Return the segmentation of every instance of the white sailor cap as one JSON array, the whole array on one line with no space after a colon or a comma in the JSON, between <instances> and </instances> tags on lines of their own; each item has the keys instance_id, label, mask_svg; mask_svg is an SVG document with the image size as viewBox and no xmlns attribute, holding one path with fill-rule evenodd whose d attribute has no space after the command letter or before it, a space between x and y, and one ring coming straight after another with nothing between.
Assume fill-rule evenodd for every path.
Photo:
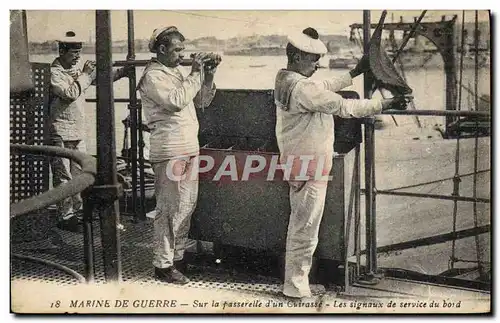
<instances>
[{"instance_id":1,"label":"white sailor cap","mask_svg":"<svg viewBox=\"0 0 500 323\"><path fill-rule=\"evenodd\" d=\"M81 48L84 41L83 39L76 35L77 34L73 31L67 31L58 41L60 45L73 48Z\"/></svg>"},{"instance_id":2,"label":"white sailor cap","mask_svg":"<svg viewBox=\"0 0 500 323\"><path fill-rule=\"evenodd\" d=\"M319 38L319 33L313 28L309 27L300 32L293 33L288 36L288 40L290 44L291 44L298 49L304 52L315 54L323 55L327 53L327 49L325 45Z\"/></svg>"},{"instance_id":3,"label":"white sailor cap","mask_svg":"<svg viewBox=\"0 0 500 323\"><path fill-rule=\"evenodd\" d=\"M168 27L163 27L155 29L152 34L148 45L149 51L155 53L156 51L156 41L161 38L159 37L167 34L175 33L177 34L181 37L181 41L184 41L185 39L184 37L175 26L166 26Z\"/></svg>"}]
</instances>

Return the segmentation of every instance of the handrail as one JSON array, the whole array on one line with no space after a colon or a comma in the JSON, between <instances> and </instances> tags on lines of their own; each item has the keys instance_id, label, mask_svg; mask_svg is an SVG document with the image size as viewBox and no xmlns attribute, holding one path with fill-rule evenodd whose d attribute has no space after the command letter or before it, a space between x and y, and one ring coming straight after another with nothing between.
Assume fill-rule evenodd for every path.
<instances>
[{"instance_id":1,"label":"handrail","mask_svg":"<svg viewBox=\"0 0 500 323\"><path fill-rule=\"evenodd\" d=\"M38 145L38 146L19 144L10 144L11 153L26 153L32 155L37 155L56 156L70 159L81 165L83 173L75 176L71 181L62 184L48 191L41 194L18 202L10 206L10 216L11 218L41 209L65 199L81 192L95 183L96 167L96 163L94 158L86 154L77 151L59 147Z\"/></svg>"},{"instance_id":2,"label":"handrail","mask_svg":"<svg viewBox=\"0 0 500 323\"><path fill-rule=\"evenodd\" d=\"M128 59L126 60L118 60L113 62L113 66L115 67L134 66L139 67L146 66L150 61L149 59L145 60ZM183 59L180 64L182 66L191 66L192 64L192 59Z\"/></svg>"},{"instance_id":3,"label":"handrail","mask_svg":"<svg viewBox=\"0 0 500 323\"><path fill-rule=\"evenodd\" d=\"M453 116L458 117L462 116L467 117L477 117L475 118L484 117L491 118L491 114L489 112L479 111L471 111L449 110L386 110L380 113L382 114L395 115L406 115L410 116L410 115L433 116Z\"/></svg>"},{"instance_id":4,"label":"handrail","mask_svg":"<svg viewBox=\"0 0 500 323\"><path fill-rule=\"evenodd\" d=\"M447 195L412 193L414 192L395 192L392 190L379 190L375 187L374 164L374 148L375 143L373 139L365 136L365 189L363 190L358 183L357 189L359 193L364 192L367 209L366 210L366 227L372 224L372 228L366 232L366 248L362 251L355 246L355 250L356 258L359 259L359 254L364 253L366 256L366 268L363 276L359 276L358 283L366 283L371 284L377 282L377 253L384 251L399 250L413 248L420 245L428 245L490 231L490 225L478 227L475 214L475 224L474 228L461 231L455 231L455 226L453 232L431 237L417 239L412 241L408 241L392 245L377 247L375 221L376 207L374 207L377 195L389 195L408 196L418 198L430 198L444 200L462 201L471 202L475 205L479 202L486 203L491 203L491 199L486 198L470 197L459 196L458 194ZM475 120L476 126L485 119L491 119L491 113L483 111L430 110L387 110L380 113L383 114L390 114L407 115L468 117ZM476 131L474 159L475 159L474 176L476 176L478 171L476 166L478 153L477 145L478 139L478 134ZM366 118L362 121L365 123L365 134L371 132L371 118ZM373 158L366 158L366 156L370 156ZM360 238L356 236L355 241ZM478 244L476 235L476 245ZM355 226L360 224L355 223Z\"/></svg>"}]
</instances>

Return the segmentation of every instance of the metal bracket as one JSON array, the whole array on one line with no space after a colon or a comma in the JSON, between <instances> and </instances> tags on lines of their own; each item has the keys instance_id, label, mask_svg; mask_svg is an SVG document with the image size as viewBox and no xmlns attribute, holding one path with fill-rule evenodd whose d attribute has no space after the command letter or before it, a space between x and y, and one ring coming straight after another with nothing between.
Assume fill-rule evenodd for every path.
<instances>
[{"instance_id":1,"label":"metal bracket","mask_svg":"<svg viewBox=\"0 0 500 323\"><path fill-rule=\"evenodd\" d=\"M131 109L138 109L143 105L140 103L130 103L129 105L128 103L128 108Z\"/></svg>"},{"instance_id":2,"label":"metal bracket","mask_svg":"<svg viewBox=\"0 0 500 323\"><path fill-rule=\"evenodd\" d=\"M364 274L357 278L356 283L360 284L361 285L375 285L379 283L384 277L384 274L381 272L373 273L372 272Z\"/></svg>"},{"instance_id":3,"label":"metal bracket","mask_svg":"<svg viewBox=\"0 0 500 323\"><path fill-rule=\"evenodd\" d=\"M98 205L108 204L113 202L119 199L123 194L123 186L120 184L113 185L99 185L93 186L92 190L90 194L90 200L94 203Z\"/></svg>"}]
</instances>

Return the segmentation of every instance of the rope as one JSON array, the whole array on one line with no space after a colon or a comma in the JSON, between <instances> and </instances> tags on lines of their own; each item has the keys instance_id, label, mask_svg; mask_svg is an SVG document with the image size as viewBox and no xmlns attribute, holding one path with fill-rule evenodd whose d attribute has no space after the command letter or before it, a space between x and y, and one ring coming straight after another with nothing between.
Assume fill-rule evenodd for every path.
<instances>
[{"instance_id":1,"label":"rope","mask_svg":"<svg viewBox=\"0 0 500 323\"><path fill-rule=\"evenodd\" d=\"M470 95L475 95L474 91L468 87L463 84L462 85L461 84L462 88L462 89L466 90ZM491 103L491 101L489 101L489 100L482 97L478 97L478 99L482 101L487 103Z\"/></svg>"},{"instance_id":2,"label":"rope","mask_svg":"<svg viewBox=\"0 0 500 323\"><path fill-rule=\"evenodd\" d=\"M475 34L474 38L475 52L475 109L477 112L479 106L478 97L478 9L475 12ZM477 174L476 174L478 166L478 132L477 130L478 126L478 122L476 118L475 146L474 159L474 171L475 173L473 177L473 197L476 198L477 194ZM476 234L475 238L476 250L476 254L478 263L478 267L480 274L483 274L482 270L482 266L479 260L480 247L479 244L479 238ZM474 227L477 228L478 226L477 203L475 200L473 203Z\"/></svg>"},{"instance_id":3,"label":"rope","mask_svg":"<svg viewBox=\"0 0 500 323\"><path fill-rule=\"evenodd\" d=\"M464 44L465 20L465 10L463 10L462 14L461 47L460 60L459 87L458 100L458 105L457 109L460 110L461 108L462 95L463 69ZM457 136L456 144L455 163L455 174L453 180L453 196L459 196L460 184L461 179L459 175L460 157L460 132ZM456 232L456 228L458 208L458 201L454 199L453 210L453 220L452 224L453 232ZM456 239L453 239L452 242L451 269L455 268L454 267L454 263L456 247ZM457 128L460 129L460 117L458 117L457 123Z\"/></svg>"},{"instance_id":4,"label":"rope","mask_svg":"<svg viewBox=\"0 0 500 323\"><path fill-rule=\"evenodd\" d=\"M404 186L388 189L385 191L394 191L404 189L412 188L433 184L450 180L454 179L454 177L447 177L449 178L445 178L437 180L421 183L410 185ZM461 174L463 175L458 175L460 178L473 175L475 174L472 171L471 173ZM481 170L477 172L478 174L490 171L491 170L487 169L485 170Z\"/></svg>"},{"instance_id":5,"label":"rope","mask_svg":"<svg viewBox=\"0 0 500 323\"><path fill-rule=\"evenodd\" d=\"M456 258L455 261L456 262L474 263L488 264L492 264L491 263L490 261L484 261L472 260L468 260Z\"/></svg>"}]
</instances>

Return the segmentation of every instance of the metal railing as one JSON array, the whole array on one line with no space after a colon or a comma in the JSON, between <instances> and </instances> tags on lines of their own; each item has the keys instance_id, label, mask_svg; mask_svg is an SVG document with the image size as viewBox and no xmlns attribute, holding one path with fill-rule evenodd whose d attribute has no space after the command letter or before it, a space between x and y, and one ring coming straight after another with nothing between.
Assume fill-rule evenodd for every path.
<instances>
[{"instance_id":1,"label":"metal railing","mask_svg":"<svg viewBox=\"0 0 500 323\"><path fill-rule=\"evenodd\" d=\"M18 202L10 206L10 219L26 214L42 209L80 193L84 192L94 184L96 175L96 164L95 159L91 156L77 151L59 147L47 146L38 146L19 144L10 144L11 154L21 154L40 155L56 157L67 158L79 164L82 168L82 173L77 175L71 180L43 193ZM11 256L18 259L37 262L59 269L73 276L80 282L94 282L94 250L92 230L92 219L93 207L87 192L83 198L83 208L84 212L83 217L84 253L85 269L85 277L73 270L63 265L41 258L12 253Z\"/></svg>"},{"instance_id":2,"label":"metal railing","mask_svg":"<svg viewBox=\"0 0 500 323\"><path fill-rule=\"evenodd\" d=\"M375 130L370 125L373 121L369 119L365 119L365 189L361 189L360 170L360 146L356 146L352 183L354 187L351 191L348 207L345 241L346 252L345 257L346 290L350 289L349 284L353 280L349 273L349 257L348 249L350 238L350 228L354 218L354 254L356 258L355 281L370 284L376 284L376 279L383 275L378 271L377 262L377 253L414 248L420 246L436 244L486 233L491 231L491 225L478 226L475 219L474 228L457 231L447 233L384 246L377 248L376 221L377 217L376 208L376 199L378 195L391 195L467 202L478 203L491 203L491 198L480 198L476 196L476 189L474 185L474 196L470 197L458 195L458 187L455 187L451 195L414 193L408 192L395 192L395 190L378 190L375 185ZM490 119L491 115L487 112L473 111L411 110L401 111L388 110L381 113L388 115L396 114L400 115L443 116L462 117ZM360 210L360 194L364 192L366 211L365 215L366 243L366 249L361 251L360 226L361 219ZM476 130L474 165L477 166L478 144L477 140L478 134ZM361 273L361 254L366 254L366 264L364 273ZM476 176L483 171L479 171L475 168L474 173L462 176ZM458 185L457 180L454 185Z\"/></svg>"}]
</instances>

